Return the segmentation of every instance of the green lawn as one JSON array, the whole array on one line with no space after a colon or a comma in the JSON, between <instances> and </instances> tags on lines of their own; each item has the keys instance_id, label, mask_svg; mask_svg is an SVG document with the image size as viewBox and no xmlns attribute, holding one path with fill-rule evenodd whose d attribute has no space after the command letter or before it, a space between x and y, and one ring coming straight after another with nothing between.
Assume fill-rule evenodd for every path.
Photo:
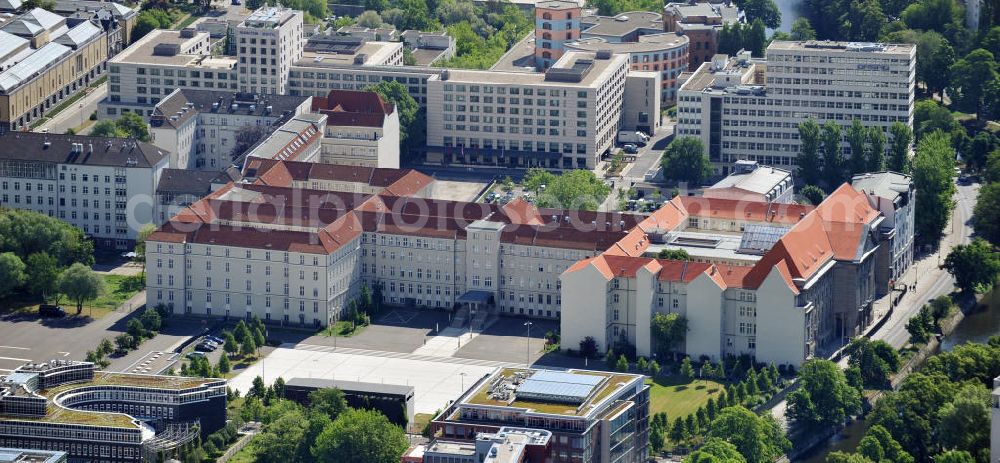
<instances>
[{"instance_id":1,"label":"green lawn","mask_svg":"<svg viewBox=\"0 0 1000 463\"><path fill-rule=\"evenodd\" d=\"M84 304L85 311L88 308L113 310L137 293L142 290L144 285L139 276L106 275L101 275L104 279L107 291L105 295L99 298Z\"/></svg>"},{"instance_id":2,"label":"green lawn","mask_svg":"<svg viewBox=\"0 0 1000 463\"><path fill-rule=\"evenodd\" d=\"M712 397L718 398L725 390L723 385L715 381L709 380L699 380L689 381L679 376L659 377L654 382L651 378L646 380L646 384L651 385L650 396L650 415L660 412L665 412L670 422L679 417L684 417L695 412Z\"/></svg>"}]
</instances>

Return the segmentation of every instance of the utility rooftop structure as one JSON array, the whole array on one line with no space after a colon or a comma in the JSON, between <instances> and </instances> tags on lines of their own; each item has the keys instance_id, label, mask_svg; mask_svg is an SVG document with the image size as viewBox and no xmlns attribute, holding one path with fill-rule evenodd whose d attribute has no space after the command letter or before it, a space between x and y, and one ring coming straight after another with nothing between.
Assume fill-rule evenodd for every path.
<instances>
[{"instance_id":1,"label":"utility rooftop structure","mask_svg":"<svg viewBox=\"0 0 1000 463\"><path fill-rule=\"evenodd\" d=\"M67 461L67 456L66 452L29 449L7 448L0 448L0 463L63 463Z\"/></svg>"},{"instance_id":2,"label":"utility rooftop structure","mask_svg":"<svg viewBox=\"0 0 1000 463\"><path fill-rule=\"evenodd\" d=\"M735 163L732 173L715 184L705 189L703 195L707 198L712 198L785 203L793 203L793 182L790 170L767 166L761 166L755 161L740 160Z\"/></svg>"}]
</instances>

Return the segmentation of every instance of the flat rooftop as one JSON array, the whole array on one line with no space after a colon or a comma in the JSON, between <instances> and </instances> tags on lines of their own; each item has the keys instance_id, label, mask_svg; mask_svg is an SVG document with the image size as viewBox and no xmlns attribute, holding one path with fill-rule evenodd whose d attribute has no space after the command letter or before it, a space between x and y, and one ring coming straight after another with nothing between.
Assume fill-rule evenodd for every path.
<instances>
[{"instance_id":1,"label":"flat rooftop","mask_svg":"<svg viewBox=\"0 0 1000 463\"><path fill-rule=\"evenodd\" d=\"M449 71L448 82L462 82L484 84L488 83L492 84L525 85L565 87L589 87L600 81L605 79L607 74L627 63L628 57L624 55L613 54L607 59L596 58L595 53L587 52L568 52L549 69L572 69L584 60L592 60L592 65L579 82L571 82L556 80L546 80L546 74L539 72L516 71L500 72L496 70L475 70L453 69Z\"/></svg>"},{"instance_id":2,"label":"flat rooftop","mask_svg":"<svg viewBox=\"0 0 1000 463\"><path fill-rule=\"evenodd\" d=\"M708 188L709 190L713 189L734 188L750 192L762 194L766 194L791 176L791 172L781 169L768 166L758 166L752 170L744 172L734 172Z\"/></svg>"},{"instance_id":3,"label":"flat rooftop","mask_svg":"<svg viewBox=\"0 0 1000 463\"><path fill-rule=\"evenodd\" d=\"M272 6L265 6L255 11L240 24L239 27L250 28L272 28L277 27L289 20L294 16L295 10L287 8Z\"/></svg>"},{"instance_id":4,"label":"flat rooftop","mask_svg":"<svg viewBox=\"0 0 1000 463\"><path fill-rule=\"evenodd\" d=\"M238 60L234 57L228 57L180 53L172 56L155 54L155 50L158 45L173 44L181 46L196 38L199 34L209 35L205 32L197 32L195 38L187 37L182 37L180 31L156 29L152 31L144 37L108 61L115 63L126 63L160 65L167 65L216 69L234 69Z\"/></svg>"},{"instance_id":5,"label":"flat rooftop","mask_svg":"<svg viewBox=\"0 0 1000 463\"><path fill-rule=\"evenodd\" d=\"M0 463L53 463L66 460L66 452L57 451L11 448L0 448Z\"/></svg>"},{"instance_id":6,"label":"flat rooftop","mask_svg":"<svg viewBox=\"0 0 1000 463\"><path fill-rule=\"evenodd\" d=\"M730 234L713 231L708 232L694 231L682 231L670 233L666 243L650 244L646 254L657 254L662 249L677 250L685 250L693 259L712 262L721 261L731 262L738 261L753 263L759 260L762 256L740 252L743 235L737 232Z\"/></svg>"},{"instance_id":7,"label":"flat rooftop","mask_svg":"<svg viewBox=\"0 0 1000 463\"><path fill-rule=\"evenodd\" d=\"M827 51L837 53L851 52L862 53L895 54L908 55L915 50L916 45L912 44L886 43L862 42L827 41L817 41L774 41L767 47L767 51L777 51L794 50L814 52L817 51Z\"/></svg>"},{"instance_id":8,"label":"flat rooftop","mask_svg":"<svg viewBox=\"0 0 1000 463\"><path fill-rule=\"evenodd\" d=\"M762 62L750 60L742 63L737 59L730 57L723 69L713 69L713 63L710 61L702 63L692 75L685 81L680 90L700 92L711 90L723 92L729 92L731 88L733 92L741 91L741 87L745 88L747 92L753 93L755 87L762 87L767 83L763 80L757 81L757 75L763 77L766 72L766 65Z\"/></svg>"},{"instance_id":9,"label":"flat rooftop","mask_svg":"<svg viewBox=\"0 0 1000 463\"><path fill-rule=\"evenodd\" d=\"M621 13L615 16L585 16L581 18L582 36L593 35L620 37L639 31L649 30L662 31L663 27L662 14L646 11L631 11Z\"/></svg>"},{"instance_id":10,"label":"flat rooftop","mask_svg":"<svg viewBox=\"0 0 1000 463\"><path fill-rule=\"evenodd\" d=\"M569 48L596 52L602 50L610 50L615 53L647 52L664 51L689 44L689 37L671 32L638 36L638 42L609 42L600 37L589 37L567 44Z\"/></svg>"},{"instance_id":11,"label":"flat rooftop","mask_svg":"<svg viewBox=\"0 0 1000 463\"><path fill-rule=\"evenodd\" d=\"M382 64L403 45L399 42L385 42L371 41L364 43L353 52L339 53L334 53L318 51L304 51L302 57L293 64L297 66L312 67L323 67L333 65L355 65L355 57L364 56L363 65L374 64Z\"/></svg>"},{"instance_id":12,"label":"flat rooftop","mask_svg":"<svg viewBox=\"0 0 1000 463\"><path fill-rule=\"evenodd\" d=\"M585 417L599 404L622 386L631 383L637 379L639 375L583 370L570 370L563 372L517 368L506 368L500 370L481 383L478 389L464 399L464 403L472 405L484 405L527 409L538 413ZM545 400L535 397L550 396L554 399ZM576 398L580 398L582 402L574 403ZM522 393L527 397L519 397Z\"/></svg>"}]
</instances>

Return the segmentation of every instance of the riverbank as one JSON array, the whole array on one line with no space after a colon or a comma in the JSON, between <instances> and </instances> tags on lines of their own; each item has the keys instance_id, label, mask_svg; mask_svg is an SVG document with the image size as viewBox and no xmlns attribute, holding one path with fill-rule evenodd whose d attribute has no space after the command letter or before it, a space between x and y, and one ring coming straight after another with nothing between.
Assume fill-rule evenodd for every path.
<instances>
[{"instance_id":1,"label":"riverbank","mask_svg":"<svg viewBox=\"0 0 1000 463\"><path fill-rule=\"evenodd\" d=\"M987 295L978 295L974 298L964 298L957 303L958 310L941 320L941 334L934 337L913 354L891 379L893 389L898 388L909 374L919 369L928 358L941 352L950 350L955 345L965 342L985 342L989 335L1000 334L1000 288ZM867 431L868 425L866 416L860 416L839 430L830 430L813 435L805 442L797 442L795 447L789 454L790 460L798 463L825 463L828 455L833 451L854 452L858 444ZM869 391L865 396L865 409L869 410L884 396L886 391ZM989 323L973 323L987 319Z\"/></svg>"}]
</instances>

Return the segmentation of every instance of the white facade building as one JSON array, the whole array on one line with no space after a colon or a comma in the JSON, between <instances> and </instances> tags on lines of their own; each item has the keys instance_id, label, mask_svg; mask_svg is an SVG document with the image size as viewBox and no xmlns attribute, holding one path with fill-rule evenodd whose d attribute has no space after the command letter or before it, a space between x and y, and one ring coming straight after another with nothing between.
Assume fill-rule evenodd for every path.
<instances>
[{"instance_id":1,"label":"white facade building","mask_svg":"<svg viewBox=\"0 0 1000 463\"><path fill-rule=\"evenodd\" d=\"M239 67L240 91L246 93L275 94L286 94L289 69L294 62L303 56L303 12L286 8L265 6L255 11L235 28L235 37Z\"/></svg>"},{"instance_id":2,"label":"white facade building","mask_svg":"<svg viewBox=\"0 0 1000 463\"><path fill-rule=\"evenodd\" d=\"M176 89L156 105L150 118L151 143L170 153L170 167L220 171L230 167L241 153L233 151L239 146L246 148L256 144L258 137L265 137L282 123L309 110L310 97L274 95L244 94L221 90L193 89Z\"/></svg>"},{"instance_id":3,"label":"white facade building","mask_svg":"<svg viewBox=\"0 0 1000 463\"><path fill-rule=\"evenodd\" d=\"M400 148L400 130L399 115L394 105L383 100L379 94L369 91L332 90L324 97L313 97L312 110L326 116L322 141L322 149L318 162L341 165L387 168L399 168Z\"/></svg>"},{"instance_id":4,"label":"white facade building","mask_svg":"<svg viewBox=\"0 0 1000 463\"><path fill-rule=\"evenodd\" d=\"M701 65L679 90L677 135L700 137L718 174L728 174L730 165L737 160L746 159L773 166L793 166L799 151L798 126L809 117L821 124L832 120L846 128L857 118L865 127L879 127L891 138L888 127L896 121L912 127L915 81L916 46L908 44L878 44L827 42L774 42L768 46L766 60L751 59L748 52L732 58L722 54ZM850 148L845 139L842 146L843 156L850 158Z\"/></svg>"},{"instance_id":5,"label":"white facade building","mask_svg":"<svg viewBox=\"0 0 1000 463\"><path fill-rule=\"evenodd\" d=\"M161 172L167 166L168 154L149 144L127 139L12 132L0 135L0 206L31 210L57 218L78 227L103 246L131 250L140 227L154 222L154 194Z\"/></svg>"}]
</instances>

